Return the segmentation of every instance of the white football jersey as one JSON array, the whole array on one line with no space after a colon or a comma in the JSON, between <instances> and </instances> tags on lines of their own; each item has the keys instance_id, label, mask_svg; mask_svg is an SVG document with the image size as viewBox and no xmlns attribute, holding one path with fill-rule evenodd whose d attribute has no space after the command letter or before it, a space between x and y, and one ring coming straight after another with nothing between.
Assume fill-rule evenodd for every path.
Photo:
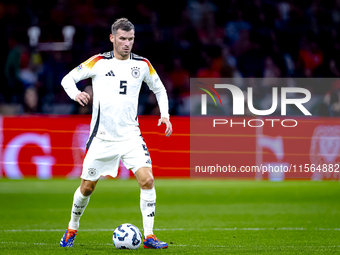
<instances>
[{"instance_id":1,"label":"white football jersey","mask_svg":"<svg viewBox=\"0 0 340 255\"><path fill-rule=\"evenodd\" d=\"M61 83L69 97L74 100L76 95L80 93L75 83L88 78L92 78L93 96L93 109L89 142L95 137L105 140L112 141L120 141L128 139L135 135L139 135L140 133L137 115L138 98L143 80L155 94L160 108L161 117L169 118L168 109L168 97L164 86L157 74L155 70L147 59L131 53L129 59L123 60L116 59L112 51L103 54L99 54L92 57L74 69L65 76Z\"/></svg>"}]
</instances>

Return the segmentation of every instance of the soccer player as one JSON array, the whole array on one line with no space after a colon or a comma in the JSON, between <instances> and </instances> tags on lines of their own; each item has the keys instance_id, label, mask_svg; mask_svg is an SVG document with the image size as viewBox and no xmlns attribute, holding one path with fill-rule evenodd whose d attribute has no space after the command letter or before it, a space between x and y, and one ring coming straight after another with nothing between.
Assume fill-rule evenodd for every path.
<instances>
[{"instance_id":1,"label":"soccer player","mask_svg":"<svg viewBox=\"0 0 340 255\"><path fill-rule=\"evenodd\" d=\"M86 145L87 152L83 164L80 187L75 191L71 213L71 218L66 231L60 242L61 247L72 247L79 227L79 221L86 207L100 177L108 175L116 178L120 159L127 168L132 170L140 186L140 207L142 215L144 233L143 244L144 248L153 248L158 249L167 248L168 244L157 239L153 233L156 199L150 154L140 132L137 116L138 97L143 80L154 93L157 99L161 115L157 125L166 124L165 134L168 138L172 132L172 126L169 120L168 105L168 98L165 88L155 70L147 59L131 53L135 35L134 25L127 18L122 18L115 21L111 28L110 40L113 45L113 51L102 54L95 55L74 69L65 76L61 83L69 97L83 106L89 102L90 98L89 94L79 91L76 86L78 81L88 78L92 78L93 88L93 109L90 132L90 136Z\"/></svg>"}]
</instances>

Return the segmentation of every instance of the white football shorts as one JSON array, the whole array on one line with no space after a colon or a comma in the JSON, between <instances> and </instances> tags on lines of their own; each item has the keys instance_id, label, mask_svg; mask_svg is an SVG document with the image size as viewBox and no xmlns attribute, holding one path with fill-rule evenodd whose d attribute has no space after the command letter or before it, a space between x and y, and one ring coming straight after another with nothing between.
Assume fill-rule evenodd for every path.
<instances>
[{"instance_id":1,"label":"white football shorts","mask_svg":"<svg viewBox=\"0 0 340 255\"><path fill-rule=\"evenodd\" d=\"M134 174L140 167L152 167L151 160L146 144L141 136L137 136L128 140L116 142L108 141L94 137L84 159L81 179L95 181L102 176L110 175L115 178L118 173L118 168L121 160L127 169L130 169Z\"/></svg>"}]
</instances>

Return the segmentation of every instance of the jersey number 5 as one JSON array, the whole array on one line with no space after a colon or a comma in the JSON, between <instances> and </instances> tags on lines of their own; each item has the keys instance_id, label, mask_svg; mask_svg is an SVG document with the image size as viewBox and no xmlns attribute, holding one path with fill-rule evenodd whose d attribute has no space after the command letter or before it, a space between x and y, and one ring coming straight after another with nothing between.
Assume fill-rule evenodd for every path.
<instances>
[{"instance_id":1,"label":"jersey number 5","mask_svg":"<svg viewBox=\"0 0 340 255\"><path fill-rule=\"evenodd\" d=\"M126 95L127 91L127 84L126 86L127 82L128 81L120 81L120 89L124 89L118 93L121 94Z\"/></svg>"}]
</instances>

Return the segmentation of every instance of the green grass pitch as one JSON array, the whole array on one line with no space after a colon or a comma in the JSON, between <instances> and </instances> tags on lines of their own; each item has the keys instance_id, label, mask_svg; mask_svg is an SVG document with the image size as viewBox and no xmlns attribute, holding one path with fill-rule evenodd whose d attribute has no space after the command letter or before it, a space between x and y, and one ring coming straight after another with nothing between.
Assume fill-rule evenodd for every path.
<instances>
[{"instance_id":1,"label":"green grass pitch","mask_svg":"<svg viewBox=\"0 0 340 255\"><path fill-rule=\"evenodd\" d=\"M80 228L73 248L61 248L58 243L67 226L69 220L73 194L80 182L79 180L50 180L44 181L32 179L14 180L1 179L0 184L0 254L210 254L340 254L340 183L336 181L313 182L309 181L288 181L280 182L258 181L204 180L156 180L157 202L155 224L155 233L160 239L169 243L169 248L165 250L148 250L141 247L136 250L116 250L112 243L112 231L122 223L131 223L142 229L142 222L139 206L139 188L136 180L122 180L108 179L100 180L80 223Z\"/></svg>"}]
</instances>

